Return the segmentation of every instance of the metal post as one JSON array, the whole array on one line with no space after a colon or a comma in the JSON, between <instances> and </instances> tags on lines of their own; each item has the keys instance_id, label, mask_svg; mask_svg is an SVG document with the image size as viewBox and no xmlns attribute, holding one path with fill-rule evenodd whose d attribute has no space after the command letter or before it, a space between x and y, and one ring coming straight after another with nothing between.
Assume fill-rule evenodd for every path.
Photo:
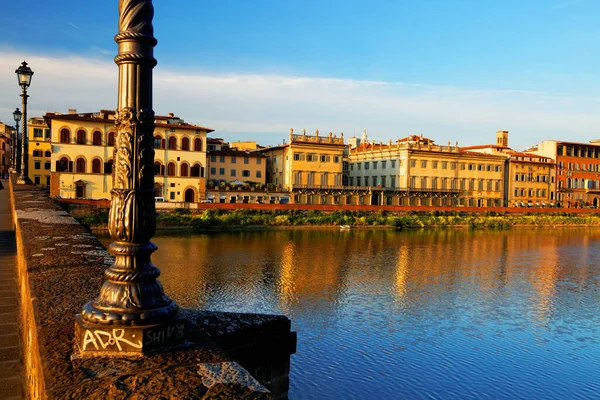
<instances>
[{"instance_id":1,"label":"metal post","mask_svg":"<svg viewBox=\"0 0 600 400\"><path fill-rule=\"evenodd\" d=\"M84 306L76 322L78 346L81 352L104 353L141 352L156 347L184 340L185 321L177 315L178 305L165 295L161 284L157 280L161 271L151 263L150 256L158 247L150 241L155 232L156 218L154 198L154 149L153 145L154 113L152 106L152 70L156 63L152 52L157 42L153 35L153 6L151 0L119 0L119 33L114 37L120 50L114 60L119 69L118 106L116 117L117 136L114 151L114 168L112 198L109 219L109 232L114 241L109 247L109 252L115 256L115 263L104 272L105 280L98 298ZM115 340L99 343L100 338L108 334Z\"/></svg>"},{"instance_id":2,"label":"metal post","mask_svg":"<svg viewBox=\"0 0 600 400\"><path fill-rule=\"evenodd\" d=\"M21 154L21 164L20 175L17 181L17 184L32 184L31 180L28 176L28 163L29 159L28 150L28 142L27 119L27 99L28 97L25 86L23 89L21 96L22 98L22 136L21 143L22 147Z\"/></svg>"},{"instance_id":3,"label":"metal post","mask_svg":"<svg viewBox=\"0 0 600 400\"><path fill-rule=\"evenodd\" d=\"M13 172L19 173L20 175L21 171L21 142L19 134L19 123L17 120L15 123L16 126L16 130L15 141L13 144L14 150L13 148L14 153L13 164Z\"/></svg>"}]
</instances>

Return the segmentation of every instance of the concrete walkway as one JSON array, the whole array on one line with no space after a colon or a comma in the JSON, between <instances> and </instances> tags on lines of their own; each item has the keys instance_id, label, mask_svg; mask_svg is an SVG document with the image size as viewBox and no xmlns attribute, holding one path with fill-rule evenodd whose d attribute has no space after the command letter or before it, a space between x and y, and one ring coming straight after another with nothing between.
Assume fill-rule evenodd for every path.
<instances>
[{"instance_id":1,"label":"concrete walkway","mask_svg":"<svg viewBox=\"0 0 600 400\"><path fill-rule=\"evenodd\" d=\"M0 191L0 399L22 399L22 366L18 319L19 319L18 296L16 274L16 251L11 208L9 184L7 180L1 180L4 189Z\"/></svg>"}]
</instances>

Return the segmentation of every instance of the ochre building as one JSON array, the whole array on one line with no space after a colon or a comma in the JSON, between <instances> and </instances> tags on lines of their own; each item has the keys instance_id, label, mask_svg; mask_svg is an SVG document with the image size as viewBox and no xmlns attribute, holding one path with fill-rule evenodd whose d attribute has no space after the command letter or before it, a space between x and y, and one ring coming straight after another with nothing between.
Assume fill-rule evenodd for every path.
<instances>
[{"instance_id":1,"label":"ochre building","mask_svg":"<svg viewBox=\"0 0 600 400\"><path fill-rule=\"evenodd\" d=\"M115 119L115 111L105 109L95 113L79 113L75 110L70 110L67 114L49 113L44 117L50 128L52 149L51 166L51 195L66 198L111 199L113 154L116 136ZM155 151L155 196L169 201L184 202L196 202L205 197L206 187L206 135L213 130L189 124L173 114L155 117L154 145Z\"/></svg>"}]
</instances>

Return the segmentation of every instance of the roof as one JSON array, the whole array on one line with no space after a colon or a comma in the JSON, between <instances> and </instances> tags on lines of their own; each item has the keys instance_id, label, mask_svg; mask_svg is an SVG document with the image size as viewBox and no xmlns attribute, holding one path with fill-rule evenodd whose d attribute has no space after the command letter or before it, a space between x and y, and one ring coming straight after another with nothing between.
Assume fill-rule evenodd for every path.
<instances>
[{"instance_id":1,"label":"roof","mask_svg":"<svg viewBox=\"0 0 600 400\"><path fill-rule=\"evenodd\" d=\"M230 148L224 148L220 150L211 150L207 151L208 154L213 155L227 155L231 156L250 157L265 157L260 151L256 150L252 151L238 150L233 150Z\"/></svg>"},{"instance_id":2,"label":"roof","mask_svg":"<svg viewBox=\"0 0 600 400\"><path fill-rule=\"evenodd\" d=\"M463 149L468 150L472 150L490 148L501 150L506 150L510 149L509 147L496 145L494 144L485 144L485 145L465 146L460 148Z\"/></svg>"},{"instance_id":3,"label":"roof","mask_svg":"<svg viewBox=\"0 0 600 400\"><path fill-rule=\"evenodd\" d=\"M100 110L100 112L90 113L81 113L65 114L53 112L48 112L44 117L45 121L58 120L63 120L82 121L102 123L114 123L115 119L115 110ZM180 129L197 130L202 130L208 133L214 131L213 129L182 122L175 124L164 123L163 121L167 121L171 119L177 119L177 117L167 116L159 116L155 116L155 123L157 127L164 127Z\"/></svg>"}]
</instances>

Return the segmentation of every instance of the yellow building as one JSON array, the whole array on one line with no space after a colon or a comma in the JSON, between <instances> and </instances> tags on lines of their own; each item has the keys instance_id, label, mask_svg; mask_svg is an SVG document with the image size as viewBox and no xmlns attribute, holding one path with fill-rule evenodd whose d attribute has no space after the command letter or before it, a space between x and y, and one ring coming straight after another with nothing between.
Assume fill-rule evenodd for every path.
<instances>
[{"instance_id":1,"label":"yellow building","mask_svg":"<svg viewBox=\"0 0 600 400\"><path fill-rule=\"evenodd\" d=\"M237 181L252 184L264 185L266 182L266 157L258 151L240 150L228 148L223 148L220 150L210 151L208 155L208 164L209 168L208 179L213 182L209 185L229 182L229 183Z\"/></svg>"},{"instance_id":2,"label":"yellow building","mask_svg":"<svg viewBox=\"0 0 600 400\"><path fill-rule=\"evenodd\" d=\"M45 118L50 127L52 147L51 182L51 195L66 198L111 199L113 151L116 133L114 111L102 110L96 113L79 113L75 110L69 110L69 114L48 113ZM196 202L205 197L206 135L211 129L186 123L172 113L167 116L156 116L155 121L155 197L163 197L166 201L187 202Z\"/></svg>"},{"instance_id":3,"label":"yellow building","mask_svg":"<svg viewBox=\"0 0 600 400\"><path fill-rule=\"evenodd\" d=\"M50 185L51 157L51 137L50 130L44 118L39 117L35 117L28 120L28 137L29 143L28 147L29 157L28 163L29 165L28 174L31 180L38 186L47 189Z\"/></svg>"},{"instance_id":4,"label":"yellow building","mask_svg":"<svg viewBox=\"0 0 600 400\"><path fill-rule=\"evenodd\" d=\"M324 136L319 136L318 129L314 136L306 134L305 130L300 134L294 134L291 128L288 144L259 150L267 157L267 182L273 184L277 187L288 192L292 195L294 203L307 204L339 204L339 195L343 192L342 179L342 164L345 146L342 134L339 138L331 132Z\"/></svg>"},{"instance_id":5,"label":"yellow building","mask_svg":"<svg viewBox=\"0 0 600 400\"><path fill-rule=\"evenodd\" d=\"M505 157L468 151L456 146L444 146L436 145L433 140L415 135L384 144L369 143L365 132L362 139L350 138L351 147L347 158L348 166L347 173L348 193L345 204L388 205L457 206L484 207L499 207L503 205Z\"/></svg>"},{"instance_id":6,"label":"yellow building","mask_svg":"<svg viewBox=\"0 0 600 400\"><path fill-rule=\"evenodd\" d=\"M471 152L478 152L487 154L504 156L508 162L508 169L505 179L505 197L504 202L505 206L518 207L541 207L555 204L555 162L551 158L529 152L516 152L508 147L508 131L496 131L496 144L490 144L466 147L462 148Z\"/></svg>"}]
</instances>

